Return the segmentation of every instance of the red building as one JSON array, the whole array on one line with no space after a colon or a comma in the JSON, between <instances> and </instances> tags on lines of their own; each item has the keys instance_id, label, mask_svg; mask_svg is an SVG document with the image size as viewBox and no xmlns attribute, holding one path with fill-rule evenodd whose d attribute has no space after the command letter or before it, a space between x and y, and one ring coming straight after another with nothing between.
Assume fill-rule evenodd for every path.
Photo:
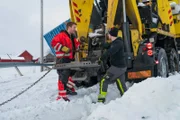
<instances>
[{"instance_id":1,"label":"red building","mask_svg":"<svg viewBox=\"0 0 180 120\"><path fill-rule=\"evenodd\" d=\"M33 61L33 57L26 49L25 51L18 56L19 57L10 55L9 56L7 55L0 55L0 62L33 62L34 60Z\"/></svg>"},{"instance_id":2,"label":"red building","mask_svg":"<svg viewBox=\"0 0 180 120\"><path fill-rule=\"evenodd\" d=\"M21 54L20 53L19 57L23 57L25 60L25 62L32 62L33 60L33 56L26 50Z\"/></svg>"}]
</instances>

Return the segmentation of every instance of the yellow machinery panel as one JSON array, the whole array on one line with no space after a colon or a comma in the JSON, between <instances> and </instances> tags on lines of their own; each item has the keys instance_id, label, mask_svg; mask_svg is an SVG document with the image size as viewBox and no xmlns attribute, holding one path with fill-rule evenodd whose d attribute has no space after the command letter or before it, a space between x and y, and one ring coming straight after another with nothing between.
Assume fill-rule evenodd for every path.
<instances>
[{"instance_id":1,"label":"yellow machinery panel","mask_svg":"<svg viewBox=\"0 0 180 120\"><path fill-rule=\"evenodd\" d=\"M179 38L180 36L180 28L179 30L180 26L180 14L178 13L174 13L173 16L174 21L175 21L174 25L175 27L176 37ZM180 0L169 0L169 4L172 4L174 2L178 5L180 2ZM174 8L175 11L175 6L171 6L172 12Z\"/></svg>"},{"instance_id":2,"label":"yellow machinery panel","mask_svg":"<svg viewBox=\"0 0 180 120\"><path fill-rule=\"evenodd\" d=\"M70 0L69 3L70 1L70 6L71 20L77 23L78 38L79 37L84 36L86 39L89 31L89 26L91 18L91 15L92 13L94 0Z\"/></svg>"},{"instance_id":3,"label":"yellow machinery panel","mask_svg":"<svg viewBox=\"0 0 180 120\"><path fill-rule=\"evenodd\" d=\"M180 2L180 0L169 0L169 2L176 2L178 5Z\"/></svg>"},{"instance_id":4,"label":"yellow machinery panel","mask_svg":"<svg viewBox=\"0 0 180 120\"><path fill-rule=\"evenodd\" d=\"M137 56L138 49L139 47L139 43L141 39L140 34L141 36L143 31L142 27L143 29L142 23L140 17L140 16L137 5L136 0L126 0L126 7L127 15L131 21L132 23L133 29L131 31L131 37L132 35L131 41L133 42L132 44L134 56ZM117 25L114 25L115 17L117 9L118 4L122 3L122 0L121 1L119 0L109 0L108 7L108 12L107 25L107 29L111 28L112 27ZM122 37L122 31L119 31L119 32L118 36ZM123 16L120 17L123 18ZM119 22L121 22L120 19Z\"/></svg>"},{"instance_id":5,"label":"yellow machinery panel","mask_svg":"<svg viewBox=\"0 0 180 120\"><path fill-rule=\"evenodd\" d=\"M82 38L83 37L85 41L85 43L81 44L80 49L82 49L82 51L78 52L76 52L76 60L79 61L80 61L81 58L85 58L87 57L88 47L88 40L87 42L88 37L88 33L89 33L91 29L89 27L92 13L94 2L94 0L69 0L69 4L70 8L71 20L76 23L77 23L77 30L78 38Z\"/></svg>"},{"instance_id":6,"label":"yellow machinery panel","mask_svg":"<svg viewBox=\"0 0 180 120\"><path fill-rule=\"evenodd\" d=\"M118 34L119 37L122 37L122 31L119 31Z\"/></svg>"},{"instance_id":7,"label":"yellow machinery panel","mask_svg":"<svg viewBox=\"0 0 180 120\"><path fill-rule=\"evenodd\" d=\"M143 30L143 26L141 20L139 12L137 5L136 0L126 0L126 5L127 15L131 21L132 23L132 25L134 29L138 29L140 35L142 35Z\"/></svg>"},{"instance_id":8,"label":"yellow machinery panel","mask_svg":"<svg viewBox=\"0 0 180 120\"><path fill-rule=\"evenodd\" d=\"M140 36L138 30L136 29L131 29L131 37L133 52L134 56L136 57L138 52L139 44L141 40L140 41ZM119 31L118 34L119 37L122 37L122 31Z\"/></svg>"},{"instance_id":9,"label":"yellow machinery panel","mask_svg":"<svg viewBox=\"0 0 180 120\"><path fill-rule=\"evenodd\" d=\"M172 34L176 34L175 29L174 23L173 19L172 12L169 1L167 0L159 0L157 1L158 7L158 14L160 17L163 24L169 24L170 29L170 33Z\"/></svg>"},{"instance_id":10,"label":"yellow machinery panel","mask_svg":"<svg viewBox=\"0 0 180 120\"><path fill-rule=\"evenodd\" d=\"M136 0L126 0L126 7L127 15L130 19L132 23L134 29L138 29L140 34L142 35L142 31L144 30L142 30L143 26L142 28L142 23L140 17L140 16L137 5ZM111 28L111 27L115 26L114 23L116 13L118 4L122 3L122 0L109 0L108 3L108 10L107 25L107 29ZM123 16L120 17L123 18ZM119 22L121 22L120 19Z\"/></svg>"},{"instance_id":11,"label":"yellow machinery panel","mask_svg":"<svg viewBox=\"0 0 180 120\"><path fill-rule=\"evenodd\" d=\"M175 27L176 33L176 37L180 37L180 13L179 15L175 15L174 18L176 21Z\"/></svg>"},{"instance_id":12,"label":"yellow machinery panel","mask_svg":"<svg viewBox=\"0 0 180 120\"><path fill-rule=\"evenodd\" d=\"M71 21L72 21L76 22L75 21L73 14L74 15L73 9L71 4L72 4L71 0L69 0L69 4L70 12Z\"/></svg>"},{"instance_id":13,"label":"yellow machinery panel","mask_svg":"<svg viewBox=\"0 0 180 120\"><path fill-rule=\"evenodd\" d=\"M114 22L117 9L118 3L119 0L108 0L108 6L107 19L107 30L114 26Z\"/></svg>"},{"instance_id":14,"label":"yellow machinery panel","mask_svg":"<svg viewBox=\"0 0 180 120\"><path fill-rule=\"evenodd\" d=\"M138 52L140 41L140 36L138 30L134 29L132 29L131 32L131 38L133 50L134 56L136 57Z\"/></svg>"}]
</instances>

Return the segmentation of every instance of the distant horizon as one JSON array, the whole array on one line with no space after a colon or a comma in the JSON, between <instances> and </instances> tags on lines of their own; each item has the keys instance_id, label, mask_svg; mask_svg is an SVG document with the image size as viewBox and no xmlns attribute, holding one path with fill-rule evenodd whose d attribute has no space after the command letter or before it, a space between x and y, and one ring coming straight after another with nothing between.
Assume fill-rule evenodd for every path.
<instances>
[{"instance_id":1,"label":"distant horizon","mask_svg":"<svg viewBox=\"0 0 180 120\"><path fill-rule=\"evenodd\" d=\"M0 42L1 40L0 49L0 55L5 55L9 54L16 55L25 50L29 51L34 57L39 57L40 55L40 1L35 0L27 1L22 0L14 1L9 0L3 1L5 0L0 0L1 4L0 5ZM68 1L54 0L48 1L50 0L44 0L44 34L45 34L56 27L63 22L70 18L69 6ZM44 41L44 57L50 49L45 40Z\"/></svg>"}]
</instances>

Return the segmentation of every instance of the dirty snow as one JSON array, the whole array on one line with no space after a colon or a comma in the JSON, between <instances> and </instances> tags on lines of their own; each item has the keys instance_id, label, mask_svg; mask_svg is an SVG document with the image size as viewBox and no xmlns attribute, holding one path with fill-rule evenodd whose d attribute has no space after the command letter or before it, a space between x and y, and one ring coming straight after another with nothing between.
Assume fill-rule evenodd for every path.
<instances>
[{"instance_id":1,"label":"dirty snow","mask_svg":"<svg viewBox=\"0 0 180 120\"><path fill-rule=\"evenodd\" d=\"M107 101L105 104L92 104L92 102L97 100L98 88L98 84L92 87L87 89L81 88L77 90L78 94L77 96L68 96L71 100L70 103L62 101L63 100L57 101L55 100L57 96L57 77L55 69L46 76L42 81L25 93L16 99L0 107L0 120L120 120L139 120L143 119L152 120L180 120L180 83L180 74L166 78L150 78L140 83L133 85L125 94L122 98L120 96L115 84L110 85L108 90ZM9 78L5 77L0 79L0 103L6 100L15 95L27 87L43 75L44 73L35 72L31 74L26 74L25 76L21 77L18 76ZM0 74L1 77L1 71Z\"/></svg>"}]
</instances>

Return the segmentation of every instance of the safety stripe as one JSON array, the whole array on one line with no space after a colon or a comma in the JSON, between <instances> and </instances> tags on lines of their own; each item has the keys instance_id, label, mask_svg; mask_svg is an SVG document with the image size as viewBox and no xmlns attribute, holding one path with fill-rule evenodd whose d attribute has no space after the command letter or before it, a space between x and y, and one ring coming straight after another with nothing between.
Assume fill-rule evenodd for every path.
<instances>
[{"instance_id":1,"label":"safety stripe","mask_svg":"<svg viewBox=\"0 0 180 120\"><path fill-rule=\"evenodd\" d=\"M55 51L56 49L56 47L61 43L57 43L54 47Z\"/></svg>"},{"instance_id":2,"label":"safety stripe","mask_svg":"<svg viewBox=\"0 0 180 120\"><path fill-rule=\"evenodd\" d=\"M59 93L66 93L66 90L61 90L63 91L59 91Z\"/></svg>"},{"instance_id":3,"label":"safety stripe","mask_svg":"<svg viewBox=\"0 0 180 120\"><path fill-rule=\"evenodd\" d=\"M98 102L104 102L104 100L98 100Z\"/></svg>"},{"instance_id":4,"label":"safety stripe","mask_svg":"<svg viewBox=\"0 0 180 120\"><path fill-rule=\"evenodd\" d=\"M57 49L57 51L61 51L60 50L62 47L61 43Z\"/></svg>"},{"instance_id":5,"label":"safety stripe","mask_svg":"<svg viewBox=\"0 0 180 120\"><path fill-rule=\"evenodd\" d=\"M73 4L75 7L79 7L78 6L74 1Z\"/></svg>"},{"instance_id":6,"label":"safety stripe","mask_svg":"<svg viewBox=\"0 0 180 120\"><path fill-rule=\"evenodd\" d=\"M105 95L99 94L98 97L98 99L103 99L107 96Z\"/></svg>"},{"instance_id":7,"label":"safety stripe","mask_svg":"<svg viewBox=\"0 0 180 120\"><path fill-rule=\"evenodd\" d=\"M171 10L171 9L168 11L170 23L170 26L172 26L173 22L173 16Z\"/></svg>"},{"instance_id":8,"label":"safety stripe","mask_svg":"<svg viewBox=\"0 0 180 120\"><path fill-rule=\"evenodd\" d=\"M172 20L170 23L170 26L172 26L173 22Z\"/></svg>"},{"instance_id":9,"label":"safety stripe","mask_svg":"<svg viewBox=\"0 0 180 120\"><path fill-rule=\"evenodd\" d=\"M100 83L100 95L106 96L107 92L103 92L103 86L105 79L102 79Z\"/></svg>"},{"instance_id":10,"label":"safety stripe","mask_svg":"<svg viewBox=\"0 0 180 120\"><path fill-rule=\"evenodd\" d=\"M73 86L69 84L65 84L68 86L66 87L73 88Z\"/></svg>"},{"instance_id":11,"label":"safety stripe","mask_svg":"<svg viewBox=\"0 0 180 120\"><path fill-rule=\"evenodd\" d=\"M55 55L58 57L69 56L70 56L69 52L68 54L60 53Z\"/></svg>"},{"instance_id":12,"label":"safety stripe","mask_svg":"<svg viewBox=\"0 0 180 120\"><path fill-rule=\"evenodd\" d=\"M169 15L171 12L171 8L168 12Z\"/></svg>"},{"instance_id":13,"label":"safety stripe","mask_svg":"<svg viewBox=\"0 0 180 120\"><path fill-rule=\"evenodd\" d=\"M124 90L122 86L122 84L120 80L121 79L117 79L117 81L119 85L120 89L122 92L122 94L124 94Z\"/></svg>"},{"instance_id":14,"label":"safety stripe","mask_svg":"<svg viewBox=\"0 0 180 120\"><path fill-rule=\"evenodd\" d=\"M62 46L60 43L57 43L54 48L56 52L60 51L60 50Z\"/></svg>"},{"instance_id":15,"label":"safety stripe","mask_svg":"<svg viewBox=\"0 0 180 120\"><path fill-rule=\"evenodd\" d=\"M78 10L74 9L74 12L79 15L79 14Z\"/></svg>"},{"instance_id":16,"label":"safety stripe","mask_svg":"<svg viewBox=\"0 0 180 120\"><path fill-rule=\"evenodd\" d=\"M172 16L169 16L169 20L170 19L174 16L170 15Z\"/></svg>"},{"instance_id":17,"label":"safety stripe","mask_svg":"<svg viewBox=\"0 0 180 120\"><path fill-rule=\"evenodd\" d=\"M81 22L80 18L76 16L76 18L77 22Z\"/></svg>"},{"instance_id":18,"label":"safety stripe","mask_svg":"<svg viewBox=\"0 0 180 120\"><path fill-rule=\"evenodd\" d=\"M75 84L73 82L69 81L68 82L69 84L73 86L75 86Z\"/></svg>"},{"instance_id":19,"label":"safety stripe","mask_svg":"<svg viewBox=\"0 0 180 120\"><path fill-rule=\"evenodd\" d=\"M60 99L61 97L64 98L62 97L67 97L67 95L59 95Z\"/></svg>"}]
</instances>

